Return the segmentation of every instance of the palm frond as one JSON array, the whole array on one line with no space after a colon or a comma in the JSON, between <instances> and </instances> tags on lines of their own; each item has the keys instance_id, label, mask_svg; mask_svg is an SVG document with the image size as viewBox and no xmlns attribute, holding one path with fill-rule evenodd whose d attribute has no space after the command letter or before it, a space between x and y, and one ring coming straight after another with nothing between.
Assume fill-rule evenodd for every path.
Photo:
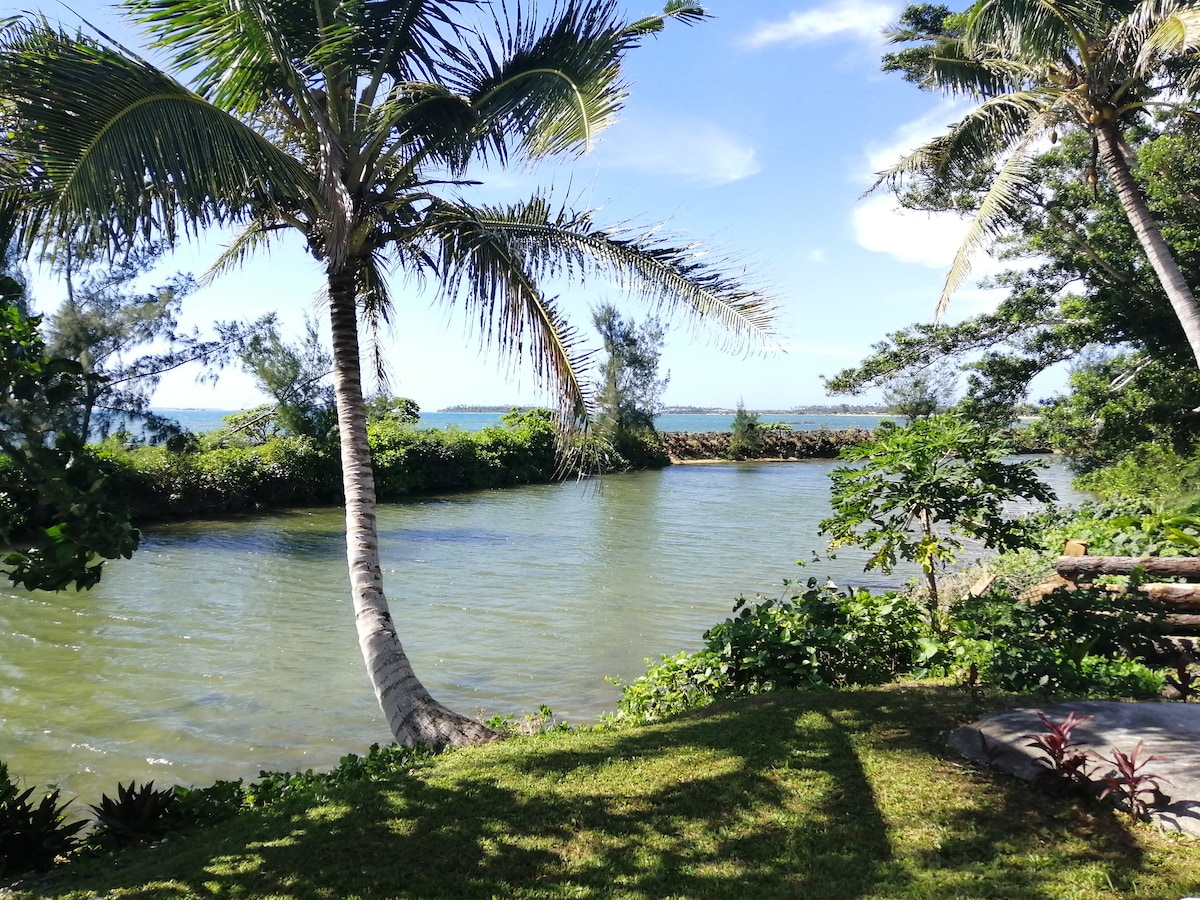
<instances>
[{"instance_id":1,"label":"palm frond","mask_svg":"<svg viewBox=\"0 0 1200 900\"><path fill-rule=\"evenodd\" d=\"M682 0L670 0L665 5L663 13L638 20L625 27L626 32L634 36L641 36L657 34L665 29L667 19L674 19L687 24L694 24L711 17L700 4Z\"/></svg>"},{"instance_id":2,"label":"palm frond","mask_svg":"<svg viewBox=\"0 0 1200 900\"><path fill-rule=\"evenodd\" d=\"M1024 132L1015 145L1008 148L1006 158L993 178L957 251L936 306L934 316L936 322L944 315L953 294L968 276L971 266L971 257L988 241L1001 235L1014 215L1027 207L1027 190L1031 185L1035 162L1031 148L1047 130L1063 121L1065 116L1074 114L1068 98L1059 96L1028 123Z\"/></svg>"},{"instance_id":3,"label":"palm frond","mask_svg":"<svg viewBox=\"0 0 1200 900\"><path fill-rule=\"evenodd\" d=\"M169 52L173 63L188 76L198 92L219 107L243 116L253 116L262 109L272 91L297 94L306 78L314 74L313 68L304 69L302 57L293 47L309 47L313 32L298 34L297 29L304 19L311 19L311 3L254 0L127 0L126 7L134 21L155 35L150 46Z\"/></svg>"},{"instance_id":4,"label":"palm frond","mask_svg":"<svg viewBox=\"0 0 1200 900\"><path fill-rule=\"evenodd\" d=\"M376 254L360 260L359 291L359 306L361 318L366 327L368 343L368 354L376 381L381 392L387 393L390 381L384 342L384 332L390 324L392 301L387 281L384 261L381 255Z\"/></svg>"},{"instance_id":5,"label":"palm frond","mask_svg":"<svg viewBox=\"0 0 1200 900\"><path fill-rule=\"evenodd\" d=\"M1137 57L1137 70L1145 76L1155 70L1163 57L1177 57L1200 50L1200 6L1190 5L1175 9L1158 19L1148 11L1143 13L1146 25L1151 26ZM1159 2L1154 2L1155 8L1160 6Z\"/></svg>"},{"instance_id":6,"label":"palm frond","mask_svg":"<svg viewBox=\"0 0 1200 900\"><path fill-rule=\"evenodd\" d=\"M1032 90L1001 95L986 101L966 115L946 133L913 150L892 166L878 174L877 179L864 194L869 194L883 184L895 189L907 178L918 177L937 182L953 183L965 174L974 172L1007 153L1014 147L1060 123L1072 111L1057 91Z\"/></svg>"},{"instance_id":7,"label":"palm frond","mask_svg":"<svg viewBox=\"0 0 1200 900\"><path fill-rule=\"evenodd\" d=\"M272 237L280 230L294 226L254 219L244 225L224 248L219 256L200 277L199 283L203 285L211 284L219 276L240 267L260 251L269 251Z\"/></svg>"},{"instance_id":8,"label":"palm frond","mask_svg":"<svg viewBox=\"0 0 1200 900\"><path fill-rule=\"evenodd\" d=\"M39 224L61 232L83 227L90 240L130 241L159 233L170 242L180 228L189 233L210 224L242 219L249 208L291 210L303 207L314 194L314 184L300 165L261 136L144 61L125 57L111 49L55 30L40 22L8 29L0 42L0 96L8 103L12 128L4 141L5 151L25 165L33 204L41 205Z\"/></svg>"},{"instance_id":9,"label":"palm frond","mask_svg":"<svg viewBox=\"0 0 1200 900\"><path fill-rule=\"evenodd\" d=\"M1023 89L1030 80L1031 70L1027 65L992 53L968 52L960 40L940 42L929 58L927 75L923 84L948 96L984 99Z\"/></svg>"},{"instance_id":10,"label":"palm frond","mask_svg":"<svg viewBox=\"0 0 1200 900\"><path fill-rule=\"evenodd\" d=\"M560 410L564 424L583 424L588 420L591 401L585 375L591 363L592 353L583 350L582 336L562 316L554 299L543 294L523 243L506 230L492 227L470 207L442 203L427 224L440 279L441 297L451 303L462 303L487 347L495 346L503 356L530 359L536 380L553 388L560 401Z\"/></svg>"},{"instance_id":11,"label":"palm frond","mask_svg":"<svg viewBox=\"0 0 1200 900\"><path fill-rule=\"evenodd\" d=\"M992 181L956 253L934 311L934 320L938 322L944 314L954 293L970 274L972 257L986 242L997 237L1011 220L1010 213L1020 205L1025 188L1029 185L1033 162L1022 147L1008 157Z\"/></svg>"},{"instance_id":12,"label":"palm frond","mask_svg":"<svg viewBox=\"0 0 1200 900\"><path fill-rule=\"evenodd\" d=\"M1111 21L1114 3L1110 0L982 0L969 9L964 41L969 50L982 45L996 48L1002 55L1031 61L1037 59L1058 62L1066 49L1081 53L1094 35L1105 32L1104 22Z\"/></svg>"},{"instance_id":13,"label":"palm frond","mask_svg":"<svg viewBox=\"0 0 1200 900\"><path fill-rule=\"evenodd\" d=\"M526 269L539 280L554 278L569 279L581 284L596 276L615 279L621 290L633 293L666 312L689 312L695 324L716 326L719 343L741 349L774 345L775 299L724 273L728 260L710 259L703 249L695 245L673 245L653 232L597 227L590 213L571 212L562 207L556 209L544 198L540 197L505 208L440 205L430 213L428 226L439 234L485 235L519 251Z\"/></svg>"},{"instance_id":14,"label":"palm frond","mask_svg":"<svg viewBox=\"0 0 1200 900\"><path fill-rule=\"evenodd\" d=\"M468 42L451 54L450 76L453 88L468 98L478 116L479 154L503 162L514 145L534 156L587 149L595 136L612 122L626 95L619 79L620 55L632 39L624 34L614 0L568 0L552 19L541 23L518 8L511 12L505 0L493 8L493 25L499 36L498 44L487 40Z\"/></svg>"}]
</instances>

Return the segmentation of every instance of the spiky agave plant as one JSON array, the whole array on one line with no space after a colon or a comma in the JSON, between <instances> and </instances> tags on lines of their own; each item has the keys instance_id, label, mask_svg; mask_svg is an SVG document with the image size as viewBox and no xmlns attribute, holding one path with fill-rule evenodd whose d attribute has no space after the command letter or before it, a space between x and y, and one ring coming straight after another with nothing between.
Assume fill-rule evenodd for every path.
<instances>
[{"instance_id":1,"label":"spiky agave plant","mask_svg":"<svg viewBox=\"0 0 1200 900\"><path fill-rule=\"evenodd\" d=\"M69 823L65 821L65 811L70 802L59 804L60 791L55 789L44 794L36 804L30 802L37 788L31 787L22 792L9 777L7 765L0 761L0 875L6 876L47 869L54 865L56 859L69 853L77 842L76 834L86 825L86 819Z\"/></svg>"},{"instance_id":2,"label":"spiky agave plant","mask_svg":"<svg viewBox=\"0 0 1200 900\"><path fill-rule=\"evenodd\" d=\"M153 780L135 788L135 782L131 780L127 787L118 782L117 796L115 800L104 794L99 804L90 806L96 817L98 833L119 843L134 843L152 840L159 837L173 825L175 819L174 810L177 794L173 788L155 790Z\"/></svg>"}]
</instances>

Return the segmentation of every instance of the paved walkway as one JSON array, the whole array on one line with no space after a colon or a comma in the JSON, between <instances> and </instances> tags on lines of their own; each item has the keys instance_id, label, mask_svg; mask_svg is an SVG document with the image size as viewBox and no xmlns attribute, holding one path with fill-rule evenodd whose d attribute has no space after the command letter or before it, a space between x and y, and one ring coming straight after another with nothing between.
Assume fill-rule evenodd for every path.
<instances>
[{"instance_id":1,"label":"paved walkway","mask_svg":"<svg viewBox=\"0 0 1200 900\"><path fill-rule=\"evenodd\" d=\"M1036 760L1044 756L1039 749L1029 747L1029 735L1047 731L1036 715L1040 711L1056 723L1066 719L1070 712L1093 717L1074 728L1071 740L1082 748L1109 757L1113 748L1131 753L1139 740L1143 742L1143 757L1155 754L1165 758L1148 764L1145 771L1160 775L1160 790L1166 797L1166 803L1151 813L1164 828L1200 835L1200 704L1176 702L1147 702L1081 701L998 713L950 733L949 745L971 759L989 764L980 736L981 731L991 747L1003 747L991 763L995 768L1031 781L1044 769ZM1096 775L1103 774L1103 763L1098 761L1092 771Z\"/></svg>"}]
</instances>

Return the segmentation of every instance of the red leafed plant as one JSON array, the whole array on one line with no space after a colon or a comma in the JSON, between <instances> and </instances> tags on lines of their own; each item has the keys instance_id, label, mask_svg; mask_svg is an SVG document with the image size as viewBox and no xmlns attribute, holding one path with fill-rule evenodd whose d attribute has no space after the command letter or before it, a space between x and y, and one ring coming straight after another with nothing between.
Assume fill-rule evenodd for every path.
<instances>
[{"instance_id":1,"label":"red leafed plant","mask_svg":"<svg viewBox=\"0 0 1200 900\"><path fill-rule=\"evenodd\" d=\"M1047 757L1039 761L1047 768L1049 773L1066 782L1081 786L1091 784L1086 769L1088 754L1080 749L1078 744L1072 742L1071 734L1075 727L1093 717L1079 716L1073 710L1063 722L1055 722L1040 712L1036 713L1048 731L1040 734L1029 734L1022 736L1032 740L1028 746L1040 749Z\"/></svg>"},{"instance_id":2,"label":"red leafed plant","mask_svg":"<svg viewBox=\"0 0 1200 900\"><path fill-rule=\"evenodd\" d=\"M1159 784L1160 775L1143 771L1146 765L1154 761L1167 761L1164 757L1153 755L1141 758L1143 744L1140 740L1130 754L1112 747L1111 757L1095 756L1113 766L1114 770L1100 779L1103 785L1100 797L1115 796L1124 804L1132 820L1147 818L1149 805L1144 797L1154 798L1160 793Z\"/></svg>"}]
</instances>

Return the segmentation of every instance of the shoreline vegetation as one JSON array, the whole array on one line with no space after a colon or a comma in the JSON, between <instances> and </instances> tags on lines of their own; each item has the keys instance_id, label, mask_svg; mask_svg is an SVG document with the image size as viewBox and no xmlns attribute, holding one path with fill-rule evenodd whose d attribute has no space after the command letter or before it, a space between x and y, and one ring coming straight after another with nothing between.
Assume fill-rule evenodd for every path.
<instances>
[{"instance_id":1,"label":"shoreline vegetation","mask_svg":"<svg viewBox=\"0 0 1200 900\"><path fill-rule=\"evenodd\" d=\"M565 455L560 452L552 412L542 409L524 411L510 408L502 424L471 433L454 428L421 429L412 424L386 420L372 423L369 430L378 499L384 503L425 495L549 483L580 475L601 475L685 463L800 461L837 458L842 449L874 439L874 431L863 428L801 430L765 425L756 432L756 448L748 453L732 431L645 433L629 459L591 438ZM334 445L308 436L274 436L249 440L234 434L219 432L161 445L130 445L113 438L91 449L107 470L112 496L130 510L135 525L252 513L292 507L337 505L340 501L340 465ZM22 497L19 479L13 478L10 502L0 505L0 527L12 536L44 526L22 512L37 505ZM1023 453L1047 451L1022 439L1023 429L1012 432L1014 448ZM0 459L0 477L7 475Z\"/></svg>"}]
</instances>

